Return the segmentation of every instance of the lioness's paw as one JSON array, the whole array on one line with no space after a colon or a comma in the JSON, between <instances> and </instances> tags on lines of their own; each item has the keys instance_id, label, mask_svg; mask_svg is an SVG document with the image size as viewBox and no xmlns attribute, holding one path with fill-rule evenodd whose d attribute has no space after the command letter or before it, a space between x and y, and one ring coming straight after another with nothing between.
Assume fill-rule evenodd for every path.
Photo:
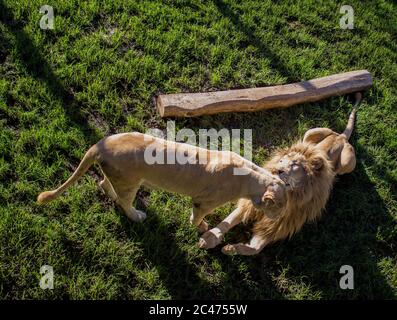
<instances>
[{"instance_id":1,"label":"lioness's paw","mask_svg":"<svg viewBox=\"0 0 397 320\"><path fill-rule=\"evenodd\" d=\"M222 248L222 253L226 254L227 255L236 255L238 253L235 246L230 244L227 245Z\"/></svg>"},{"instance_id":2,"label":"lioness's paw","mask_svg":"<svg viewBox=\"0 0 397 320\"><path fill-rule=\"evenodd\" d=\"M205 249L209 249L213 248L222 242L223 235L219 229L215 228L208 231L202 235L200 239L198 244L199 248Z\"/></svg>"},{"instance_id":3,"label":"lioness's paw","mask_svg":"<svg viewBox=\"0 0 397 320\"><path fill-rule=\"evenodd\" d=\"M136 222L141 222L145 220L147 216L147 215L144 211L138 210L136 210L136 212L138 216L138 221Z\"/></svg>"},{"instance_id":4,"label":"lioness's paw","mask_svg":"<svg viewBox=\"0 0 397 320\"><path fill-rule=\"evenodd\" d=\"M202 221L198 227L196 228L198 228L198 232L201 234L206 232L207 230L208 232L209 226L205 221Z\"/></svg>"},{"instance_id":5,"label":"lioness's paw","mask_svg":"<svg viewBox=\"0 0 397 320\"><path fill-rule=\"evenodd\" d=\"M131 209L126 213L128 218L133 221L136 222L141 222L145 220L147 216L145 212L141 211L142 210Z\"/></svg>"}]
</instances>

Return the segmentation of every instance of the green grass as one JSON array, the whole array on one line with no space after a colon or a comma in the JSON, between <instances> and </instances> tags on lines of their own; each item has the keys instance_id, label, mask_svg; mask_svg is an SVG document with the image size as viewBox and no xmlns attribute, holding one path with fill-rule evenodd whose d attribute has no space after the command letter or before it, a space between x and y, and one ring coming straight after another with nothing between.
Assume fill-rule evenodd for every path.
<instances>
[{"instance_id":1,"label":"green grass","mask_svg":"<svg viewBox=\"0 0 397 320\"><path fill-rule=\"evenodd\" d=\"M0 1L0 299L40 298L161 299L183 298L320 299L397 298L397 201L396 197L397 167L397 5L391 1L349 1L355 10L355 29L342 31L339 27L339 2L329 1L200 1L136 1L47 1L55 10L55 30L41 30L39 9L43 1ZM98 189L99 170L94 168L62 197L43 207L34 202L39 192L56 187L71 174L90 145L109 134L166 127L166 122L156 112L152 99L156 93L194 92L273 85L297 81L358 69L367 69L373 74L374 85L365 95L352 141L357 153L358 164L354 172L338 179L323 218L315 224L309 224L290 241L274 244L255 257L225 256L219 250L201 251L195 246L199 236L188 223L191 201L181 196L160 191L140 191L136 206L149 212L144 224L130 223ZM352 105L343 97L334 97L322 102L249 114L233 114L177 120L177 128L253 128L254 161L261 164L275 147L289 145L309 128L323 126L342 131ZM55 290L39 289L40 267L45 264L53 265L55 273ZM339 289L339 269L345 263L354 267L355 290ZM249 238L248 228L240 227L226 237L228 243ZM232 209L231 205L217 211L210 221L214 225Z\"/></svg>"}]
</instances>

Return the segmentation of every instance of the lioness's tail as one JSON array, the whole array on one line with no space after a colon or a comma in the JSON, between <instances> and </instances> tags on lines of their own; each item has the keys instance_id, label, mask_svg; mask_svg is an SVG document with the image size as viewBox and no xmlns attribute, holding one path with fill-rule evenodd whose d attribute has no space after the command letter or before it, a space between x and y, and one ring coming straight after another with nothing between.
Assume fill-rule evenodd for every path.
<instances>
[{"instance_id":1,"label":"lioness's tail","mask_svg":"<svg viewBox=\"0 0 397 320\"><path fill-rule=\"evenodd\" d=\"M355 121L355 117L357 110L357 108L360 103L362 99L362 94L359 92L357 92L355 96L355 100L356 100L352 111L349 117L349 119L346 128L342 134L343 135L345 136L348 141L353 131Z\"/></svg>"},{"instance_id":2,"label":"lioness's tail","mask_svg":"<svg viewBox=\"0 0 397 320\"><path fill-rule=\"evenodd\" d=\"M56 198L72 184L85 174L85 173L90 167L94 163L98 150L96 144L87 151L76 170L69 179L58 188L51 191L47 191L40 193L37 199L37 203L46 203Z\"/></svg>"}]
</instances>

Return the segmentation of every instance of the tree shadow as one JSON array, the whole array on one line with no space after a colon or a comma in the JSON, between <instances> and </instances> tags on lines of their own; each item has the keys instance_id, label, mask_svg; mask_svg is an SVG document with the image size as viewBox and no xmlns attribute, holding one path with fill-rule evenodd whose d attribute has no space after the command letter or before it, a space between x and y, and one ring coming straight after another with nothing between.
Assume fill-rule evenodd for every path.
<instances>
[{"instance_id":1,"label":"tree shadow","mask_svg":"<svg viewBox=\"0 0 397 320\"><path fill-rule=\"evenodd\" d=\"M218 129L255 128L252 133L253 135L253 148L262 147L267 148L276 145L279 140L291 140L298 135L298 127L297 120L302 114L307 115L312 115L324 108L324 103L305 103L285 109L282 108L252 112L240 113L230 113L207 116L203 116L195 118L178 119L179 125L191 128L213 128ZM258 48L258 55L269 60L272 70L276 71L282 76L286 78L287 83L296 82L305 90L316 89L310 82L301 80L294 69L284 64L277 54L273 51L255 35L255 29L244 22L238 14L223 0L215 0L214 2L220 14L231 21L234 28L243 34L246 39L244 43ZM339 97L333 97L328 100L335 101ZM326 104L332 105L332 102Z\"/></svg>"},{"instance_id":2,"label":"tree shadow","mask_svg":"<svg viewBox=\"0 0 397 320\"><path fill-rule=\"evenodd\" d=\"M87 116L82 112L82 108L74 98L73 94L62 82L55 74L51 67L43 56L41 50L33 42L31 38L23 29L24 23L15 19L11 10L0 0L0 15L1 21L6 28L9 34L13 36L15 51L25 71L33 78L43 83L45 87L50 93L55 101L59 102L63 109L66 116L69 121L69 125L84 133L87 140L87 144L91 144L95 143L101 138L97 132L90 127L86 120Z\"/></svg>"},{"instance_id":3,"label":"tree shadow","mask_svg":"<svg viewBox=\"0 0 397 320\"><path fill-rule=\"evenodd\" d=\"M271 64L272 69L278 72L287 79L288 82L293 82L301 80L294 75L294 70L292 70L284 64L282 62L277 55L258 39L255 34L255 30L251 27L244 23L240 18L238 14L234 12L226 2L222 0L215 0L214 3L217 7L219 11L224 17L229 19L233 24L236 29L245 35L247 39L247 43L254 46L258 49L259 55L269 59Z\"/></svg>"},{"instance_id":4,"label":"tree shadow","mask_svg":"<svg viewBox=\"0 0 397 320\"><path fill-rule=\"evenodd\" d=\"M142 209L148 213L147 219L141 224L132 223L125 217L122 221L122 226L128 237L139 240L145 256L155 267L163 284L166 288L172 299L202 299L206 300L219 299L261 299L272 297L282 298L277 292L268 274L261 272L264 259L260 256L252 258L226 256L217 249L208 252L202 251L202 255L190 257L189 252L181 248L183 244L176 236L179 226L159 218L158 214L146 206L140 195L137 199L137 207ZM200 277L200 266L210 267L215 260L221 267L223 276L221 283ZM200 235L194 230L192 236L193 242L188 246L196 246ZM237 229L237 233L240 228L240 234L247 235L242 226ZM245 264L248 269L241 270L241 264ZM191 251L202 250L193 247ZM265 284L266 291L262 290Z\"/></svg>"},{"instance_id":5,"label":"tree shadow","mask_svg":"<svg viewBox=\"0 0 397 320\"><path fill-rule=\"evenodd\" d=\"M175 238L176 226L170 227L153 212L149 211L148 220L143 224L131 224L128 219L123 218L122 225L130 237L141 239L142 247L145 253L145 257L155 265L162 281L173 299L190 299L194 298L211 299L217 295L210 283L198 275L198 268L193 264L189 262L188 254L179 247ZM73 95L56 75L52 68L43 56L41 51L33 42L31 38L24 30L24 23L15 19L11 10L0 0L0 18L7 31L12 37L12 42L8 47L15 47L15 52L26 73L36 80L41 82L51 95L53 100L57 102L62 106L70 126L79 130L87 140L87 144L96 143L101 137L88 124L84 113ZM81 249L76 241L65 238L64 243L65 253L72 263L85 264L89 267L92 261L81 259ZM235 289L234 282L231 278L230 285ZM63 297L68 298L67 293Z\"/></svg>"},{"instance_id":6,"label":"tree shadow","mask_svg":"<svg viewBox=\"0 0 397 320\"><path fill-rule=\"evenodd\" d=\"M142 246L146 256L157 268L161 279L174 299L188 299L192 298L211 299L215 297L232 299L253 298L283 298L283 293L275 286L269 270L278 270L271 261L290 267L292 277L298 279L309 279L308 283L323 293L324 297L349 298L373 298L392 297L393 291L379 270L377 263L378 257L386 257L390 253L387 245L382 246L377 239L377 231L383 229L385 233L393 223L387 209L366 173L365 168L359 163L354 173L340 178L329 203L327 213L318 224L307 226L293 240L272 246L256 257L228 257L217 251L213 251L214 257L220 264L225 275L222 292L214 292L214 286L198 275L198 268L190 262L188 254L181 249L175 236L176 227L170 228L155 213L149 212L147 223L131 225L127 219L123 220L123 225L130 237L142 239ZM27 73L44 84L56 101L60 102L71 126L84 133L88 143L96 143L101 137L87 124L86 117L72 94L58 78L24 29L23 25L15 20L13 14L0 0L0 16L3 23L15 41L17 54ZM312 114L313 104L299 106L292 109L264 111L253 114L240 114L222 115L197 119L181 120L182 124L187 123L189 127L255 128L254 147L276 145L275 141L297 136L297 117L303 112L307 115ZM271 60L273 68L278 71L290 81L297 81L293 71L282 64L278 57L256 38L252 29L244 24L223 0L217 0L216 4L223 15L229 17L237 28L246 34L249 41L258 48L260 52ZM356 290L343 291L338 288L339 269L342 264L351 264L356 270ZM362 155L365 151L358 148L357 153ZM246 269L240 270L241 263L245 264ZM248 272L251 278L244 276Z\"/></svg>"},{"instance_id":7,"label":"tree shadow","mask_svg":"<svg viewBox=\"0 0 397 320\"><path fill-rule=\"evenodd\" d=\"M141 197L137 197L137 206L147 212L147 219L142 224L132 223L125 216L122 220L122 227L126 232L128 237L139 240L145 256L155 267L161 281L166 288L172 299L212 299L213 295L212 287L210 283L198 275L199 271L197 267L189 261L188 253L182 250L178 244L176 237L178 226L177 224L170 224L159 218L158 214L147 207Z\"/></svg>"}]
</instances>

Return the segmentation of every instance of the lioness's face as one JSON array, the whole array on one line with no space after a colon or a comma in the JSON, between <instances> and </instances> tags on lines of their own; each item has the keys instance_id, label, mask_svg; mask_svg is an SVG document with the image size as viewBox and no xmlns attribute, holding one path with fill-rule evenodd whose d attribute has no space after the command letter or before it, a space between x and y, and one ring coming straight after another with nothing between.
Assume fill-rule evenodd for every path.
<instances>
[{"instance_id":1,"label":"lioness's face","mask_svg":"<svg viewBox=\"0 0 397 320\"><path fill-rule=\"evenodd\" d=\"M306 158L301 154L295 152L291 152L280 159L276 167L277 171L276 174L278 174L281 180L283 180L287 188L293 190L299 188L303 186L306 180L307 174L307 167Z\"/></svg>"}]
</instances>

